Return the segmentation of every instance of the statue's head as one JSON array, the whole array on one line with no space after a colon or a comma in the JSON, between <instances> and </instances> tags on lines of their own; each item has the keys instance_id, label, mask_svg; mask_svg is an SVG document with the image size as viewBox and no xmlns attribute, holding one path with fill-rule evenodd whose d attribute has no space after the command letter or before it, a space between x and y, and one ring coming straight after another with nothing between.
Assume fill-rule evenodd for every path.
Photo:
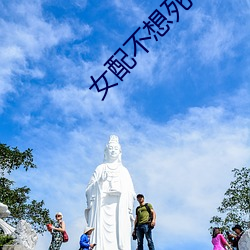
<instances>
[{"instance_id":1,"label":"statue's head","mask_svg":"<svg viewBox=\"0 0 250 250\"><path fill-rule=\"evenodd\" d=\"M0 202L0 218L4 218L9 216L10 215L10 211L8 210L8 206Z\"/></svg>"},{"instance_id":2,"label":"statue's head","mask_svg":"<svg viewBox=\"0 0 250 250\"><path fill-rule=\"evenodd\" d=\"M119 143L119 138L115 135L111 135L109 139L109 141L105 148L104 153L104 162L113 162L117 160L119 161L117 162L121 162L121 153L122 155L121 145Z\"/></svg>"}]
</instances>

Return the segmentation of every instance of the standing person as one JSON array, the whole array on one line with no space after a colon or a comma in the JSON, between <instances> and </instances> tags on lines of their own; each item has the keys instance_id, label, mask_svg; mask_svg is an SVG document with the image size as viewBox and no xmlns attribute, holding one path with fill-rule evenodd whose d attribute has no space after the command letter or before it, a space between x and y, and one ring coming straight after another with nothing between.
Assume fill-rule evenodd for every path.
<instances>
[{"instance_id":1,"label":"standing person","mask_svg":"<svg viewBox=\"0 0 250 250\"><path fill-rule=\"evenodd\" d=\"M52 239L49 249L50 250L60 250L61 244L62 246L63 238L63 234L62 234L66 229L65 224L66 223L62 220L63 216L61 212L57 212L55 216L56 220L56 222L54 226L52 225L51 229Z\"/></svg>"},{"instance_id":2,"label":"standing person","mask_svg":"<svg viewBox=\"0 0 250 250\"><path fill-rule=\"evenodd\" d=\"M136 216L134 224L134 230L133 235L136 234L138 245L138 250L143 250L143 244L144 236L145 234L146 238L148 245L149 250L155 250L153 241L152 236L152 230L155 225L156 221L156 214L151 204L149 203L145 203L143 194L138 194L137 197L137 201L139 202L139 206L136 209ZM149 222L150 217L151 217L151 221Z\"/></svg>"},{"instance_id":3,"label":"standing person","mask_svg":"<svg viewBox=\"0 0 250 250\"><path fill-rule=\"evenodd\" d=\"M223 250L227 249L225 247L226 245L229 249L233 249L232 248L228 242L226 240L221 232L220 228L216 227L214 229L213 227L212 243L214 245L213 250Z\"/></svg>"},{"instance_id":4,"label":"standing person","mask_svg":"<svg viewBox=\"0 0 250 250\"><path fill-rule=\"evenodd\" d=\"M90 244L90 236L92 232L95 229L91 227L86 227L84 231L84 232L80 238L80 249L78 250L90 250L94 248L96 244L94 243L95 244Z\"/></svg>"},{"instance_id":5,"label":"standing person","mask_svg":"<svg viewBox=\"0 0 250 250\"><path fill-rule=\"evenodd\" d=\"M234 243L236 247L237 250L239 250L239 248L238 243L240 239L244 232L241 226L239 225L235 225L232 229L236 234L237 235L232 234L230 235L234 237Z\"/></svg>"},{"instance_id":6,"label":"standing person","mask_svg":"<svg viewBox=\"0 0 250 250\"><path fill-rule=\"evenodd\" d=\"M131 229L133 225L134 218L133 217L133 207L136 194L135 193L131 177L127 169L123 166L121 157L122 153L121 145L120 145L118 136L111 135L104 151L104 163L97 166L92 176L86 189L87 208L85 211L85 217L88 225L90 225L95 228L91 236L91 241L97 243L95 250L131 250Z\"/></svg>"},{"instance_id":7,"label":"standing person","mask_svg":"<svg viewBox=\"0 0 250 250\"><path fill-rule=\"evenodd\" d=\"M233 250L237 250L237 243L235 239L236 239L234 234L232 234L228 232L226 232L227 238L229 243L232 247Z\"/></svg>"}]
</instances>

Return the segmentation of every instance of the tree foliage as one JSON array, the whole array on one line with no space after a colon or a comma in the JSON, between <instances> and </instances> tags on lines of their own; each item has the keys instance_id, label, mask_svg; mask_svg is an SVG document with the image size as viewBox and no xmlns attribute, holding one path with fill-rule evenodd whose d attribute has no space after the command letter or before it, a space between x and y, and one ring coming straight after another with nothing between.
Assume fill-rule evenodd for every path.
<instances>
[{"instance_id":1,"label":"tree foliage","mask_svg":"<svg viewBox=\"0 0 250 250\"><path fill-rule=\"evenodd\" d=\"M243 167L242 169L233 169L232 171L234 174L234 180L230 184L230 188L225 192L223 200L221 204L216 210L223 216L212 216L210 223L219 227L225 230L229 231L233 225L238 224L242 226L243 228L247 228L250 218L250 168Z\"/></svg>"},{"instance_id":2,"label":"tree foliage","mask_svg":"<svg viewBox=\"0 0 250 250\"><path fill-rule=\"evenodd\" d=\"M4 177L6 174L10 174L13 171L22 167L26 170L33 168L37 168L33 161L32 149L28 149L23 152L19 151L18 148L11 148L5 144L0 144L0 165L1 169L0 186L0 202L6 204L11 212L11 216L5 219L8 223L15 227L18 221L22 219L25 220L32 225L36 232L41 233L46 231L45 224L50 223L52 221L49 215L49 210L44 207L44 201L30 200L29 194L31 189L26 186L14 188L14 182Z\"/></svg>"},{"instance_id":3,"label":"tree foliage","mask_svg":"<svg viewBox=\"0 0 250 250\"><path fill-rule=\"evenodd\" d=\"M32 149L28 149L23 152L20 151L17 147L13 148L11 148L5 144L0 144L0 164L1 168L0 172L2 176L4 175L5 171L9 174L14 170L15 170L23 166L26 171L30 168L36 168L36 166L33 162L33 160Z\"/></svg>"},{"instance_id":4,"label":"tree foliage","mask_svg":"<svg viewBox=\"0 0 250 250\"><path fill-rule=\"evenodd\" d=\"M0 234L0 247L4 246L5 244L8 245L12 245L14 242L14 240L12 236L8 235Z\"/></svg>"}]
</instances>

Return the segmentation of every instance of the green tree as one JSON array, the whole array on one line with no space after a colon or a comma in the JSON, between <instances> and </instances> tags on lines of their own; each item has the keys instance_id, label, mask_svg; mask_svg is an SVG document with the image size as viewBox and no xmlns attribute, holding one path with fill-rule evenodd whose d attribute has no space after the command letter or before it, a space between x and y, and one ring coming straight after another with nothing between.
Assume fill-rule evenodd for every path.
<instances>
[{"instance_id":1,"label":"green tree","mask_svg":"<svg viewBox=\"0 0 250 250\"><path fill-rule=\"evenodd\" d=\"M48 209L44 208L44 201L30 200L29 195L31 189L25 186L18 188L14 188L14 182L6 178L6 175L10 175L12 171L22 168L24 168L26 172L28 169L37 168L33 161L32 149L28 149L22 152L16 147L15 148L11 148L5 144L0 144L0 202L6 204L11 212L11 216L4 219L13 226L15 226L19 220L23 219L30 223L33 227L38 233L42 233L46 230L45 225L53 220L50 217Z\"/></svg>"},{"instance_id":2,"label":"green tree","mask_svg":"<svg viewBox=\"0 0 250 250\"><path fill-rule=\"evenodd\" d=\"M224 195L225 195L223 200L221 204L217 209L218 212L222 214L222 216L213 216L210 221L211 224L220 227L224 231L230 231L232 226L236 224L240 225L246 229L248 225L250 218L250 168L243 167L242 169L233 169L232 171L234 174L234 180L230 184L230 188L226 191Z\"/></svg>"}]
</instances>

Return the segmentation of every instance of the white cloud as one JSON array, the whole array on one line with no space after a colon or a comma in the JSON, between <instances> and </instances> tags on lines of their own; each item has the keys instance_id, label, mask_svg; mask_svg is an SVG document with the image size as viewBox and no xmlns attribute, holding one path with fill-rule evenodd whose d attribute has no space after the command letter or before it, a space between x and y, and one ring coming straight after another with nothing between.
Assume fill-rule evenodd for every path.
<instances>
[{"instance_id":1,"label":"white cloud","mask_svg":"<svg viewBox=\"0 0 250 250\"><path fill-rule=\"evenodd\" d=\"M145 12L144 7L141 3L139 4L135 3L133 0L129 0L124 3L124 1L118 0L114 0L112 4L114 5L116 9L119 13L119 19L120 17L123 21L131 24L134 25L141 23L142 23L143 19L146 19L149 14Z\"/></svg>"},{"instance_id":2,"label":"white cloud","mask_svg":"<svg viewBox=\"0 0 250 250\"><path fill-rule=\"evenodd\" d=\"M202 3L199 8L195 8L190 11L191 27L193 38L194 39L192 45L193 49L197 54L197 58L205 64L217 63L226 58L233 58L237 56L237 48L249 35L246 24L240 18L247 18L248 12L246 6L247 2L243 0L237 3L232 1L227 2L221 1L211 1L208 3ZM233 9L233 12L228 11Z\"/></svg>"},{"instance_id":3,"label":"white cloud","mask_svg":"<svg viewBox=\"0 0 250 250\"><path fill-rule=\"evenodd\" d=\"M105 92L98 93L94 87L91 91L85 87L80 88L73 86L68 86L62 89L57 89L51 90L48 94L48 96L51 100L53 105L61 111L66 115L70 117L77 116L86 119L96 119L96 116L103 114L107 118L111 115L115 113L124 113L123 106L123 97L115 92L112 88L108 93L108 98L102 102L101 100Z\"/></svg>"},{"instance_id":4,"label":"white cloud","mask_svg":"<svg viewBox=\"0 0 250 250\"><path fill-rule=\"evenodd\" d=\"M241 87L239 87L231 97L229 97L228 107L229 107L235 111L236 112L242 114L249 114L249 110L248 108L250 103L249 82L244 82ZM222 104L224 103L224 99L223 95L220 99L220 103Z\"/></svg>"},{"instance_id":5,"label":"white cloud","mask_svg":"<svg viewBox=\"0 0 250 250\"><path fill-rule=\"evenodd\" d=\"M87 3L87 0L74 0L74 4L78 7L82 9L86 7Z\"/></svg>"},{"instance_id":6,"label":"white cloud","mask_svg":"<svg viewBox=\"0 0 250 250\"><path fill-rule=\"evenodd\" d=\"M73 36L72 35L70 28L67 24L57 24L52 22L54 21L47 22L42 15L42 10L40 5L35 3L31 4L22 2L14 6L10 5L9 9L12 13L12 19L7 21L1 20L2 32L2 37L3 39L2 46L11 46L9 45L17 46L27 57L38 58L41 56L45 49L58 44L61 40L68 39ZM15 21L15 18L18 18L18 22Z\"/></svg>"},{"instance_id":7,"label":"white cloud","mask_svg":"<svg viewBox=\"0 0 250 250\"><path fill-rule=\"evenodd\" d=\"M215 60L219 60L219 61L225 56L232 55L232 49L234 46L236 42L233 34L234 28L235 30L234 25L229 23L225 25L217 21L213 21L210 23L210 27L207 31L200 39L198 43L198 50L199 52L202 56L202 60L204 60L204 62L210 62Z\"/></svg>"},{"instance_id":8,"label":"white cloud","mask_svg":"<svg viewBox=\"0 0 250 250\"><path fill-rule=\"evenodd\" d=\"M1 68L0 75L1 87L0 94L2 97L7 93L11 91L15 91L14 85L18 84L17 80L14 84L13 78L16 74L21 75L30 75L35 78L40 78L44 76L44 72L35 66L33 68L29 64L28 60L35 60L32 62L35 62L43 56L46 49L53 47L62 41L71 38L73 34L69 25L65 24L58 24L53 22L52 20L46 21L42 15L42 10L39 2L28 3L24 1L16 3L10 3L3 6L3 13L12 13L9 17L0 19L1 28L0 37L1 41L0 50ZM2 102L0 108L4 107Z\"/></svg>"}]
</instances>

